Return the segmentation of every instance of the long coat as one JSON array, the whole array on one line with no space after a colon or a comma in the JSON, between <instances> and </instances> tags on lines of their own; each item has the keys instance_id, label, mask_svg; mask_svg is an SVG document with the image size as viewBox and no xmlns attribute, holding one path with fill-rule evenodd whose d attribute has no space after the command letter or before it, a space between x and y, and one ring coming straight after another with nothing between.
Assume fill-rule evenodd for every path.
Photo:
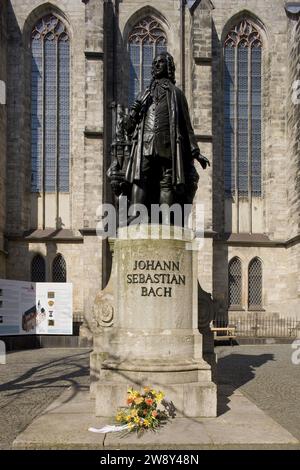
<instances>
[{"instance_id":1,"label":"long coat","mask_svg":"<svg viewBox=\"0 0 300 470\"><path fill-rule=\"evenodd\" d=\"M166 89L169 115L171 147L172 155L172 182L174 186L185 184L187 175L189 174L193 165L193 154L196 150L200 152L191 123L186 99L182 91L169 80ZM132 183L141 179L141 164L143 156L143 142L145 121L146 113L151 103L150 90L148 87L143 94L144 97L148 95L146 102L141 111L142 118L137 122L133 136L131 153L125 176L125 180ZM141 97L137 97L137 102L140 102Z\"/></svg>"}]
</instances>

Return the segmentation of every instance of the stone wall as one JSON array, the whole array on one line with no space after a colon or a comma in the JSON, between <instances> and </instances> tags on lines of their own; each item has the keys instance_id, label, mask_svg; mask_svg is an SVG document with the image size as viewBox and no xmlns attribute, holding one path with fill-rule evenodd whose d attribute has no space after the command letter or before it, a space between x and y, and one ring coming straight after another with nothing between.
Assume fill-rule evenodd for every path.
<instances>
[{"instance_id":1,"label":"stone wall","mask_svg":"<svg viewBox=\"0 0 300 470\"><path fill-rule=\"evenodd\" d=\"M31 226L32 219L30 184L31 165L30 148L30 76L31 70L30 37L32 28L38 19L48 13L54 12L64 21L70 33L71 39L71 170L71 185L70 196L71 200L68 219L71 225L81 217L81 227L82 225L83 203L83 189L81 189L83 169L81 165L84 152L85 100L85 64L84 59L85 37L85 5L81 2L75 2L68 0L54 1L50 4L37 0L20 2L16 0L12 0L9 8L8 29L9 39L8 62L8 72L10 76L8 91L8 98L11 103L8 114L8 152L10 156L7 169L8 186L7 229L9 234L21 234L26 230L37 228ZM40 220L36 225L41 227Z\"/></svg>"},{"instance_id":2,"label":"stone wall","mask_svg":"<svg viewBox=\"0 0 300 470\"><path fill-rule=\"evenodd\" d=\"M296 272L299 262L299 249L295 246L288 249L284 247L266 247L232 246L221 243L216 243L214 251L214 265L215 269L214 282L214 297L219 316L226 316L227 312L226 305L228 305L228 261L237 256L240 258L242 265L242 310L230 310L231 314L243 316L248 312L253 312L248 307L248 270L249 264L253 258L258 257L262 262L262 283L263 291L262 308L261 312L265 315L270 316L276 315L282 317L299 317L299 288L297 284L298 280Z\"/></svg>"},{"instance_id":3,"label":"stone wall","mask_svg":"<svg viewBox=\"0 0 300 470\"><path fill-rule=\"evenodd\" d=\"M300 146L300 48L300 11L295 15L288 14L288 37L289 65L288 86L287 109L287 133L289 145L288 150L287 166L288 178L287 193L289 209L289 221L288 219L289 235L291 242L288 251L288 262L289 270L288 275L289 283L289 296L293 310L296 312L299 310L300 288L300 249L299 245L300 223L300 160L299 158Z\"/></svg>"},{"instance_id":4,"label":"stone wall","mask_svg":"<svg viewBox=\"0 0 300 470\"><path fill-rule=\"evenodd\" d=\"M263 272L264 306L266 313L277 312L284 316L299 316L299 308L294 308L299 302L299 294L294 283L290 282L293 275L298 279L299 255L297 247L289 248L287 241L298 232L299 216L299 186L296 181L297 176L296 163L299 159L294 147L291 165L288 163L287 106L290 96L290 88L288 83L289 57L288 51L290 48L287 31L288 21L284 6L285 2L281 0L269 0L262 2L255 0L225 2L221 0L215 0L212 12L212 37L213 141L214 168L213 173L213 228L225 242L216 241L214 245L213 280L214 287L213 294L221 314L226 313L228 302L228 261L235 256L242 257L244 269L254 256L261 257L263 264ZM252 233L266 234L271 242L262 248L256 243L254 234L252 247L250 234L248 247L238 242L232 246L227 242L225 232L248 232L249 222L247 220L249 211L248 204L240 205L240 218L244 220L239 229L235 221L236 215L236 202L224 198L224 164L222 150L223 120L222 116L223 100L222 84L223 80L222 53L223 40L231 25L235 24L245 14L255 23L261 34L263 41L263 82L262 179L263 187L262 198L255 198L254 203L255 208L252 212ZM245 293L243 302L247 311L247 301ZM295 146L299 146L299 138L295 138ZM296 69L295 56L291 61ZM291 181L295 189L290 192ZM246 282L246 270L243 281ZM282 242L277 244L272 241Z\"/></svg>"},{"instance_id":5,"label":"stone wall","mask_svg":"<svg viewBox=\"0 0 300 470\"><path fill-rule=\"evenodd\" d=\"M8 241L7 278L29 280L31 259L34 253L40 252L46 255L48 267L55 253L60 253L66 258L68 281L74 283L74 312L91 316L95 292L104 286L109 276L110 256L106 244L96 237L97 206L112 199L105 173L110 163L111 123L111 105L113 101L126 104L128 90L129 68L127 41L129 31L143 16L155 15L162 24L168 37L168 49L175 59L177 84L185 88L192 121L201 151L211 162L211 167L204 171L195 163L201 179L195 201L205 206L205 244L199 255L199 282L204 290L213 294L217 312L226 312L228 303L228 261L235 256L241 256L246 284L249 260L258 255L263 264L264 306L266 313L276 312L288 316L299 315L300 261L298 240L300 203L299 188L299 106L291 106L291 84L298 78L299 36L299 18L289 18L286 14L284 0L213 0L197 0L192 11L185 7L185 84L181 83L180 18L180 0L153 1L129 0L106 2L99 0L52 0L51 4L40 0L11 0L8 4L8 113L6 230ZM43 241L24 240L24 232L40 227L39 216L32 204L30 190L30 32L36 20L51 11L59 15L69 28L71 39L71 182L68 204L67 226L73 235L66 241L56 241L49 237ZM224 170L222 140L223 133L222 44L226 30L245 13L254 21L263 38L263 196L254 201L252 233L266 236L268 241L261 247L250 233L247 246L241 242L229 243L227 232L237 232L235 203L224 198ZM4 275L1 251L5 212L4 172L0 170L0 275ZM0 152L2 169L5 164L5 109L0 104ZM5 75L5 23L2 19L0 49L0 78ZM241 232L249 232L248 207L241 208L245 222L239 228ZM244 284L244 304L247 309L247 288ZM1 2L2 14L5 14L5 2Z\"/></svg>"},{"instance_id":6,"label":"stone wall","mask_svg":"<svg viewBox=\"0 0 300 470\"><path fill-rule=\"evenodd\" d=\"M287 110L287 130L289 145L289 157L287 160L287 168L289 176L289 182L287 190L289 205L289 225L291 238L299 234L300 222L299 218L300 204L300 164L299 160L300 138L300 102L297 91L300 89L300 60L299 56L300 50L300 19L299 15L289 15L288 22L288 42L289 46L288 51L289 64L288 85Z\"/></svg>"},{"instance_id":7,"label":"stone wall","mask_svg":"<svg viewBox=\"0 0 300 470\"><path fill-rule=\"evenodd\" d=\"M8 199L6 232L7 230L9 252L7 270L7 278L29 280L31 260L35 253L42 253L46 258L47 270L47 280L51 281L51 269L52 259L55 253L61 253L65 257L67 268L67 280L74 284L74 311L76 315L91 314L91 307L96 290L102 286L102 244L96 236L95 229L97 220L96 213L97 206L102 202L103 184L103 58L103 2L99 0L92 0L86 5L79 0L53 0L51 4L40 0L24 1L12 0L9 10L8 31L9 36L8 69L10 80L8 94L10 103L8 121L8 148L9 162L7 166L7 177ZM30 153L30 33L35 22L41 17L52 11L64 21L69 31L71 40L71 122L70 187L67 223L62 227L71 229L67 241L57 241L48 235L44 237L44 243L40 240L29 242L24 239L24 232L41 227L38 214L32 218L32 208L30 189L31 160ZM55 224L50 225L55 235ZM36 226L32 224L32 220L37 220Z\"/></svg>"},{"instance_id":8,"label":"stone wall","mask_svg":"<svg viewBox=\"0 0 300 470\"><path fill-rule=\"evenodd\" d=\"M2 1L0 8L0 76L2 96L3 100L0 103L0 277L5 277L5 248L4 243L5 221L6 213L5 215L6 197L5 177L6 163L6 131L7 109L5 90L7 83L7 69L6 65L7 59L7 31L6 27L7 23L7 1Z\"/></svg>"},{"instance_id":9,"label":"stone wall","mask_svg":"<svg viewBox=\"0 0 300 470\"><path fill-rule=\"evenodd\" d=\"M212 12L213 22L212 30L213 44L213 125L215 166L214 181L214 214L215 226L219 231L224 223L225 208L223 175L224 171L222 144L223 127L222 123L223 105L223 67L222 50L224 38L232 25L239 21L244 15L253 20L262 37L263 43L263 101L262 156L263 208L259 207L261 203L257 201L258 210L252 214L254 219L260 217L262 221L254 220L253 232L259 232L268 233L273 239L284 239L288 238L286 222L288 210L288 203L286 195L287 175L285 170L286 164L287 141L286 136L286 101L288 92L286 84L287 72L287 20L283 0L272 0L261 2L256 0L228 2L217 0L214 3L215 8ZM237 226L234 219L236 200L231 205L231 225L232 231L237 231ZM239 228L243 232L248 232L249 221ZM248 206L239 208L244 212L248 211ZM240 219L248 217L246 213L240 215Z\"/></svg>"}]
</instances>

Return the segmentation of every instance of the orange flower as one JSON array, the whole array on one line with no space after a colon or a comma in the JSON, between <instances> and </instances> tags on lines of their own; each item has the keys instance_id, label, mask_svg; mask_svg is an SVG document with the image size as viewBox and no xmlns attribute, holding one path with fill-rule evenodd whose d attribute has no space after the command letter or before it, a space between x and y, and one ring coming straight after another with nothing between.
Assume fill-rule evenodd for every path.
<instances>
[{"instance_id":1,"label":"orange flower","mask_svg":"<svg viewBox=\"0 0 300 470\"><path fill-rule=\"evenodd\" d=\"M134 399L135 398L129 397L127 400L127 404L129 405L133 403Z\"/></svg>"},{"instance_id":2,"label":"orange flower","mask_svg":"<svg viewBox=\"0 0 300 470\"><path fill-rule=\"evenodd\" d=\"M147 398L146 397L145 402L148 406L151 406L153 404L153 400L151 398Z\"/></svg>"},{"instance_id":3,"label":"orange flower","mask_svg":"<svg viewBox=\"0 0 300 470\"><path fill-rule=\"evenodd\" d=\"M153 410L152 413L152 415L154 418L157 417L158 413L156 410Z\"/></svg>"}]
</instances>

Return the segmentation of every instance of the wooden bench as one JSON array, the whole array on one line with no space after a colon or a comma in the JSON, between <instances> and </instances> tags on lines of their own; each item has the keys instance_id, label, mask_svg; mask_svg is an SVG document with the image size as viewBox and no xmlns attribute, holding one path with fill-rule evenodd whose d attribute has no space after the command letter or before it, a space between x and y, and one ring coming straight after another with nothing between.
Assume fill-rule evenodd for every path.
<instances>
[{"instance_id":1,"label":"wooden bench","mask_svg":"<svg viewBox=\"0 0 300 470\"><path fill-rule=\"evenodd\" d=\"M229 340L232 347L233 345L233 339L234 341L237 337L236 332L236 327L234 326L229 326L227 327L211 327L211 331L213 332L214 336L214 340L219 341L224 341Z\"/></svg>"}]
</instances>

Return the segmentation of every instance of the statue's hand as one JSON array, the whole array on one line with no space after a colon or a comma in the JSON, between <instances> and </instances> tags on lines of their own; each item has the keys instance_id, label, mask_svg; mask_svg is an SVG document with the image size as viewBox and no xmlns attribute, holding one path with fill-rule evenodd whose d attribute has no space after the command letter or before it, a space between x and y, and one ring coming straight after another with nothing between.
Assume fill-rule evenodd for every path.
<instances>
[{"instance_id":1,"label":"statue's hand","mask_svg":"<svg viewBox=\"0 0 300 470\"><path fill-rule=\"evenodd\" d=\"M199 162L203 169L206 169L207 166L210 166L210 163L208 159L199 152L193 155L195 159Z\"/></svg>"},{"instance_id":2,"label":"statue's hand","mask_svg":"<svg viewBox=\"0 0 300 470\"><path fill-rule=\"evenodd\" d=\"M123 118L123 127L127 135L128 135L132 134L135 128L136 124L136 123L133 117L129 115Z\"/></svg>"},{"instance_id":3,"label":"statue's hand","mask_svg":"<svg viewBox=\"0 0 300 470\"><path fill-rule=\"evenodd\" d=\"M139 100L136 100L132 105L130 109L130 113L131 115L135 114L139 114L141 110L142 104L143 103Z\"/></svg>"}]
</instances>

